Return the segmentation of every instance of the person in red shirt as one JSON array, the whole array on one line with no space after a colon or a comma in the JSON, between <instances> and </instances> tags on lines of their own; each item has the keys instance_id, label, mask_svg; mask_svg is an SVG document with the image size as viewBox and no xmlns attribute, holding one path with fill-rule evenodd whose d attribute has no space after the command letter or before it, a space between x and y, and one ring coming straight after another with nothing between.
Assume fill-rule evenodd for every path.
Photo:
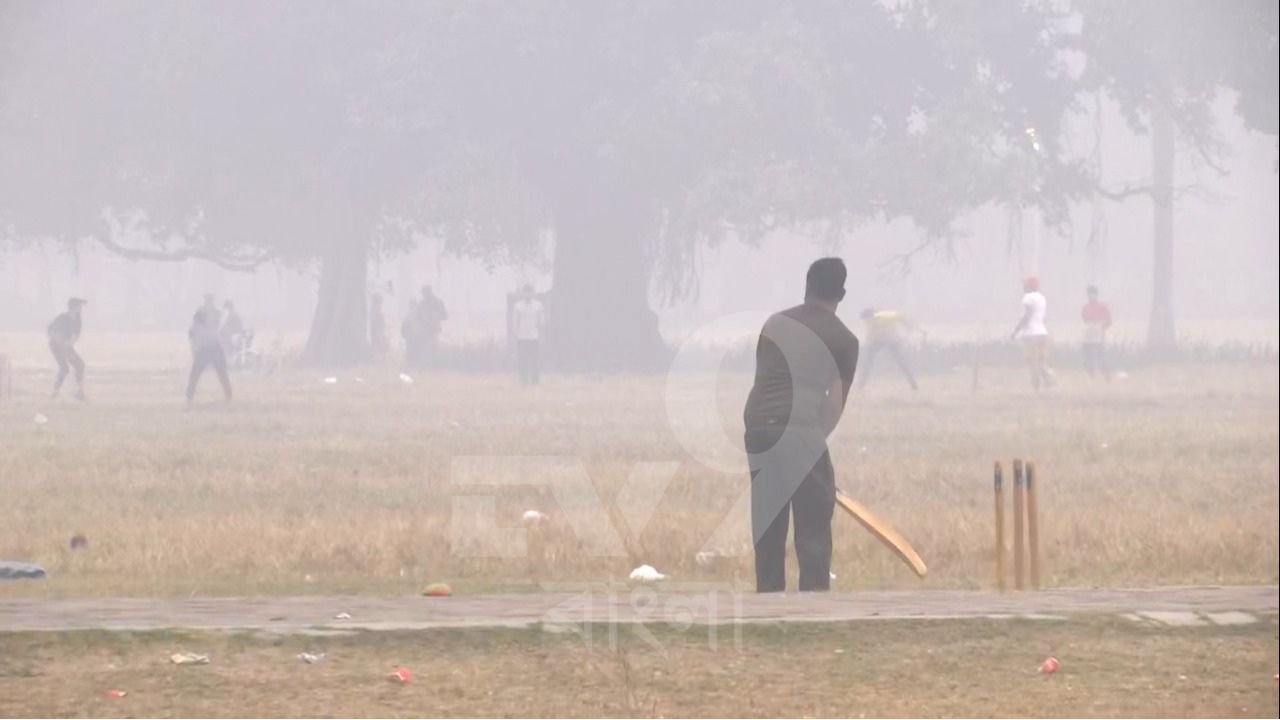
<instances>
[{"instance_id":1,"label":"person in red shirt","mask_svg":"<svg viewBox=\"0 0 1280 720\"><path fill-rule=\"evenodd\" d=\"M1111 378L1110 368L1106 358L1105 347L1106 334L1112 323L1111 313L1107 304L1098 300L1099 292L1096 286L1090 285L1087 289L1088 302L1082 307L1081 317L1086 326L1082 348L1085 367L1091 377L1100 374L1109 382Z\"/></svg>"}]
</instances>

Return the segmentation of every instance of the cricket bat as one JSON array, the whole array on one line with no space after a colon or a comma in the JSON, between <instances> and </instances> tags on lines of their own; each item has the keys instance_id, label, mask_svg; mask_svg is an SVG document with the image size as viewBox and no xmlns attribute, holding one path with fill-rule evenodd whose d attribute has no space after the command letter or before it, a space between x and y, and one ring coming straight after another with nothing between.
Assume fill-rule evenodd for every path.
<instances>
[{"instance_id":1,"label":"cricket bat","mask_svg":"<svg viewBox=\"0 0 1280 720\"><path fill-rule=\"evenodd\" d=\"M890 549L922 579L927 574L927 567L913 547L891 526L841 490L836 488L836 503L862 525L868 531Z\"/></svg>"}]
</instances>

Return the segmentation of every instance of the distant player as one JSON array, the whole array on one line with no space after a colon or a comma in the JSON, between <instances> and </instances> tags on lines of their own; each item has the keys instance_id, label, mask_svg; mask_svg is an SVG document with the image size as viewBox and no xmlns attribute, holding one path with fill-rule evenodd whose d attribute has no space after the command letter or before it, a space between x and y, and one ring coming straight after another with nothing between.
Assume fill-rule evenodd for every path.
<instances>
[{"instance_id":1,"label":"distant player","mask_svg":"<svg viewBox=\"0 0 1280 720\"><path fill-rule=\"evenodd\" d=\"M424 367L435 359L442 325L449 315L443 303L435 294L429 284L422 288L422 297L411 309L402 326L402 333L406 346L406 355L409 364L414 367Z\"/></svg>"},{"instance_id":2,"label":"distant player","mask_svg":"<svg viewBox=\"0 0 1280 720\"><path fill-rule=\"evenodd\" d=\"M68 300L66 311L58 315L47 328L50 349L58 366L58 370L51 397L57 398L68 373L74 369L77 386L76 399L82 401L86 400L84 389L84 376L85 366L83 360L74 347L81 334L82 326L82 307L88 303L83 299L74 297Z\"/></svg>"},{"instance_id":3,"label":"distant player","mask_svg":"<svg viewBox=\"0 0 1280 720\"><path fill-rule=\"evenodd\" d=\"M528 386L537 385L540 381L540 341L545 321L543 306L531 285L526 285L522 288L519 299L513 305L511 319L512 325L511 334L516 344L519 377L522 384Z\"/></svg>"},{"instance_id":4,"label":"distant player","mask_svg":"<svg viewBox=\"0 0 1280 720\"><path fill-rule=\"evenodd\" d=\"M1040 292L1040 283L1038 277L1030 276L1024 280L1024 294L1021 302L1023 310L1022 316L1013 331L1011 338L1022 340L1031 376L1032 386L1037 390L1053 385L1053 373L1048 364L1048 352L1049 334L1046 323L1047 303L1045 296Z\"/></svg>"},{"instance_id":5,"label":"distant player","mask_svg":"<svg viewBox=\"0 0 1280 720\"><path fill-rule=\"evenodd\" d=\"M218 377L227 401L231 401L232 393L228 372L226 356L220 339L221 316L213 295L206 295L204 303L195 313L188 333L191 345L193 360L186 392L187 405L192 404L198 383L203 373L208 366L212 365Z\"/></svg>"},{"instance_id":6,"label":"distant player","mask_svg":"<svg viewBox=\"0 0 1280 720\"><path fill-rule=\"evenodd\" d=\"M245 346L247 330L242 319L238 314L232 302L228 300L223 303L222 319L219 330L219 334L225 353L232 358L237 356Z\"/></svg>"},{"instance_id":7,"label":"distant player","mask_svg":"<svg viewBox=\"0 0 1280 720\"><path fill-rule=\"evenodd\" d=\"M751 475L751 519L755 553L757 592L783 592L786 584L785 561L789 522L795 516L794 546L799 564L799 591L828 591L832 548L831 522L835 504L835 479L826 441L843 413L858 361L858 340L836 315L836 308L845 295L846 268L840 258L822 258L808 269L804 304L773 314L764 324L758 340L754 382L744 409L745 441Z\"/></svg>"},{"instance_id":8,"label":"distant player","mask_svg":"<svg viewBox=\"0 0 1280 720\"><path fill-rule=\"evenodd\" d=\"M1106 335L1112 323L1111 313L1107 304L1099 300L1099 292L1097 286L1091 285L1087 288L1087 303L1081 308L1081 317L1086 326L1082 350L1086 370L1092 378L1097 372L1110 383L1111 374L1105 351Z\"/></svg>"},{"instance_id":9,"label":"distant player","mask_svg":"<svg viewBox=\"0 0 1280 720\"><path fill-rule=\"evenodd\" d=\"M898 311L867 308L860 315L866 326L860 371L859 387L865 387L876 358L881 351L887 351L890 357L903 373L913 391L918 390L918 385L909 364L906 352L906 336L908 331L915 329L915 325L904 315Z\"/></svg>"}]
</instances>

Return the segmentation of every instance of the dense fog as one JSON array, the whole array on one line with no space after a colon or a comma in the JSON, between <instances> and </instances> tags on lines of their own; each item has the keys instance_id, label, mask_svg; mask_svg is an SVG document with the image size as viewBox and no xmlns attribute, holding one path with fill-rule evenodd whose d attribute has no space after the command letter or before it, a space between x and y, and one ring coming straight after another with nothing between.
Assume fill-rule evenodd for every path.
<instances>
[{"instance_id":1,"label":"dense fog","mask_svg":"<svg viewBox=\"0 0 1280 720\"><path fill-rule=\"evenodd\" d=\"M181 335L204 294L234 300L245 320L306 362L322 365L364 362L368 297L383 294L391 337L427 284L447 309L440 342L462 347L506 340L508 296L529 282L549 303L549 338L584 367L662 366L657 344L677 342L700 326L732 312L772 310L799 301L808 262L835 253L850 267L849 296L840 313L851 326L867 305L904 310L940 341L994 340L1016 319L1023 276L1041 276L1058 338L1076 341L1085 285L1097 284L1116 315L1116 341L1145 343L1153 304L1153 242L1157 241L1152 108L1165 107L1172 122L1172 274L1168 298L1181 340L1277 344L1276 9L1269 3L900 3L671 3L9 2L0 8L0 336L24 365L19 336L40 333L71 295L87 298L90 333ZM582 359L612 346L620 357Z\"/></svg>"}]
</instances>

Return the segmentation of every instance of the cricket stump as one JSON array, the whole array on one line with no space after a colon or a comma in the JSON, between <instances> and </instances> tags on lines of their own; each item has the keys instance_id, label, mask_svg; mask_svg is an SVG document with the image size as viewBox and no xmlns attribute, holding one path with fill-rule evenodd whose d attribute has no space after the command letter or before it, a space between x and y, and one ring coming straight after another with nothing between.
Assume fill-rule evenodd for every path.
<instances>
[{"instance_id":1,"label":"cricket stump","mask_svg":"<svg viewBox=\"0 0 1280 720\"><path fill-rule=\"evenodd\" d=\"M1026 589L1025 535L1026 500L1024 468L1021 459L1014 459L1013 464L1014 483L1013 496L1013 539L1014 583L1015 589L1020 591Z\"/></svg>"}]
</instances>

